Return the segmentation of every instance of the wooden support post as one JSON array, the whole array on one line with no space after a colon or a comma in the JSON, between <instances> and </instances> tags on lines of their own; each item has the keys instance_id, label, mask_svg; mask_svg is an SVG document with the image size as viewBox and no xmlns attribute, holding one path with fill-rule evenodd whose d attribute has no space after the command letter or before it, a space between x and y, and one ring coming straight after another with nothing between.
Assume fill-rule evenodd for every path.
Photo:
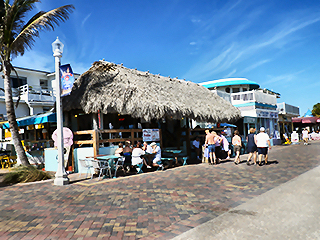
<instances>
[{"instance_id":1,"label":"wooden support post","mask_svg":"<svg viewBox=\"0 0 320 240\"><path fill-rule=\"evenodd\" d=\"M163 148L162 135L162 129L159 129L160 145L161 150Z\"/></svg>"},{"instance_id":2,"label":"wooden support post","mask_svg":"<svg viewBox=\"0 0 320 240\"><path fill-rule=\"evenodd\" d=\"M134 146L135 142L134 144L135 139L134 134L134 130L132 129L130 130L131 134L131 141Z\"/></svg>"},{"instance_id":3,"label":"wooden support post","mask_svg":"<svg viewBox=\"0 0 320 240\"><path fill-rule=\"evenodd\" d=\"M94 154L95 158L98 154L99 156L99 141L98 130L94 130L92 136L93 144Z\"/></svg>"},{"instance_id":4,"label":"wooden support post","mask_svg":"<svg viewBox=\"0 0 320 240\"><path fill-rule=\"evenodd\" d=\"M186 122L187 127L186 134L187 134L186 139L186 140L187 156L191 157L191 151L190 147L191 149L190 138L190 127L189 120L187 117Z\"/></svg>"}]
</instances>

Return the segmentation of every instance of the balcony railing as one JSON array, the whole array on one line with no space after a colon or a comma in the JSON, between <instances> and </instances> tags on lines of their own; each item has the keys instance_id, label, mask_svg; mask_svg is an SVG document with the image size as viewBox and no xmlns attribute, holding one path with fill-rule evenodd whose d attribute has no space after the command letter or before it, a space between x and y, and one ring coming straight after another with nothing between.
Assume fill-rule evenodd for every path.
<instances>
[{"instance_id":1,"label":"balcony railing","mask_svg":"<svg viewBox=\"0 0 320 240\"><path fill-rule=\"evenodd\" d=\"M217 94L219 96L231 103L231 98L230 93L227 93L223 91L217 90L211 90L212 92Z\"/></svg>"},{"instance_id":2,"label":"balcony railing","mask_svg":"<svg viewBox=\"0 0 320 240\"><path fill-rule=\"evenodd\" d=\"M55 101L55 97L53 93L53 89L52 88L48 88L37 86L31 86L27 84L20 87L19 88L20 94L21 99L26 101L29 102L33 101L34 102L51 101Z\"/></svg>"},{"instance_id":3,"label":"balcony railing","mask_svg":"<svg viewBox=\"0 0 320 240\"><path fill-rule=\"evenodd\" d=\"M291 115L298 116L300 115L299 108L299 107L294 106L287 104L283 102L284 103L279 103L277 104L277 108L280 114L287 114Z\"/></svg>"},{"instance_id":4,"label":"balcony railing","mask_svg":"<svg viewBox=\"0 0 320 240\"><path fill-rule=\"evenodd\" d=\"M251 91L241 92L235 93L231 93L231 103L234 105L236 105L251 102L255 102L273 105L275 105L277 104L277 100L275 95L273 95L253 90Z\"/></svg>"}]
</instances>

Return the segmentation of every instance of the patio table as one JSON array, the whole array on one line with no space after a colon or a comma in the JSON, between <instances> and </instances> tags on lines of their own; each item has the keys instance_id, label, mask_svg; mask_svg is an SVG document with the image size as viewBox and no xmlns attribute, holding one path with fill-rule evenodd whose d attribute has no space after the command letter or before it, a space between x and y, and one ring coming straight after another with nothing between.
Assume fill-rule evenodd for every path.
<instances>
[{"instance_id":1,"label":"patio table","mask_svg":"<svg viewBox=\"0 0 320 240\"><path fill-rule=\"evenodd\" d=\"M149 166L152 166L153 161L152 163L152 161L155 156L155 153L146 153L140 156L143 157L146 161Z\"/></svg>"},{"instance_id":2,"label":"patio table","mask_svg":"<svg viewBox=\"0 0 320 240\"><path fill-rule=\"evenodd\" d=\"M183 151L181 150L175 150L167 149L169 150L164 150L164 152L171 153L175 159L177 165L178 163L178 155Z\"/></svg>"}]
</instances>

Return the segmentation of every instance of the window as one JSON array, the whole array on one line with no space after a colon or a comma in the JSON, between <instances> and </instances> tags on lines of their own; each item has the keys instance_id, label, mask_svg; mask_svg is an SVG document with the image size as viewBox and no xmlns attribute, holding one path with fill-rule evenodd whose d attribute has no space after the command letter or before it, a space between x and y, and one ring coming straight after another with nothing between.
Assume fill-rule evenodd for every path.
<instances>
[{"instance_id":1,"label":"window","mask_svg":"<svg viewBox=\"0 0 320 240\"><path fill-rule=\"evenodd\" d=\"M230 88L228 86L225 90L225 92L230 93Z\"/></svg>"},{"instance_id":2,"label":"window","mask_svg":"<svg viewBox=\"0 0 320 240\"><path fill-rule=\"evenodd\" d=\"M233 95L233 100L240 100L240 95L239 94L237 95Z\"/></svg>"},{"instance_id":3,"label":"window","mask_svg":"<svg viewBox=\"0 0 320 240\"><path fill-rule=\"evenodd\" d=\"M52 108L53 107L44 106L43 108L43 112L47 112L51 110Z\"/></svg>"},{"instance_id":4,"label":"window","mask_svg":"<svg viewBox=\"0 0 320 240\"><path fill-rule=\"evenodd\" d=\"M247 88L243 88L243 92L247 91Z\"/></svg>"},{"instance_id":5,"label":"window","mask_svg":"<svg viewBox=\"0 0 320 240\"><path fill-rule=\"evenodd\" d=\"M11 84L12 88L17 88L19 87L27 84L27 78L25 77L19 77L19 81L18 78L16 76L14 77L10 77L11 81Z\"/></svg>"},{"instance_id":6,"label":"window","mask_svg":"<svg viewBox=\"0 0 320 240\"><path fill-rule=\"evenodd\" d=\"M48 80L44 79L40 79L40 87L45 88L43 89L48 89Z\"/></svg>"},{"instance_id":7,"label":"window","mask_svg":"<svg viewBox=\"0 0 320 240\"><path fill-rule=\"evenodd\" d=\"M235 93L236 93L240 92L240 88L232 88L232 92Z\"/></svg>"}]
</instances>

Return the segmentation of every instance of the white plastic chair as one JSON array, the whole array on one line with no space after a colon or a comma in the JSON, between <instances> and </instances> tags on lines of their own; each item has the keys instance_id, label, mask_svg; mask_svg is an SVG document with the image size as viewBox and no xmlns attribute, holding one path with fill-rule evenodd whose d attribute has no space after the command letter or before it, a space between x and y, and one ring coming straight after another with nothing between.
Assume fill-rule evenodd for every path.
<instances>
[{"instance_id":1,"label":"white plastic chair","mask_svg":"<svg viewBox=\"0 0 320 240\"><path fill-rule=\"evenodd\" d=\"M117 170L120 168L122 168L124 171L124 167L125 157L119 157L116 163L115 170L114 178L116 178Z\"/></svg>"},{"instance_id":2,"label":"white plastic chair","mask_svg":"<svg viewBox=\"0 0 320 240\"><path fill-rule=\"evenodd\" d=\"M91 163L91 159L79 159L80 165L81 163L82 168L85 168L87 170L86 177L87 179L87 176L90 171L92 167ZM80 177L82 173L80 170Z\"/></svg>"},{"instance_id":3,"label":"white plastic chair","mask_svg":"<svg viewBox=\"0 0 320 240\"><path fill-rule=\"evenodd\" d=\"M112 178L111 171L111 167L109 165L108 161L96 160L92 159L91 161L92 165L93 168L98 170L99 171L99 175L98 179L99 181L102 174L103 174L103 170L107 170L107 174L109 171L110 178ZM94 172L91 177L92 180L94 174Z\"/></svg>"}]
</instances>

